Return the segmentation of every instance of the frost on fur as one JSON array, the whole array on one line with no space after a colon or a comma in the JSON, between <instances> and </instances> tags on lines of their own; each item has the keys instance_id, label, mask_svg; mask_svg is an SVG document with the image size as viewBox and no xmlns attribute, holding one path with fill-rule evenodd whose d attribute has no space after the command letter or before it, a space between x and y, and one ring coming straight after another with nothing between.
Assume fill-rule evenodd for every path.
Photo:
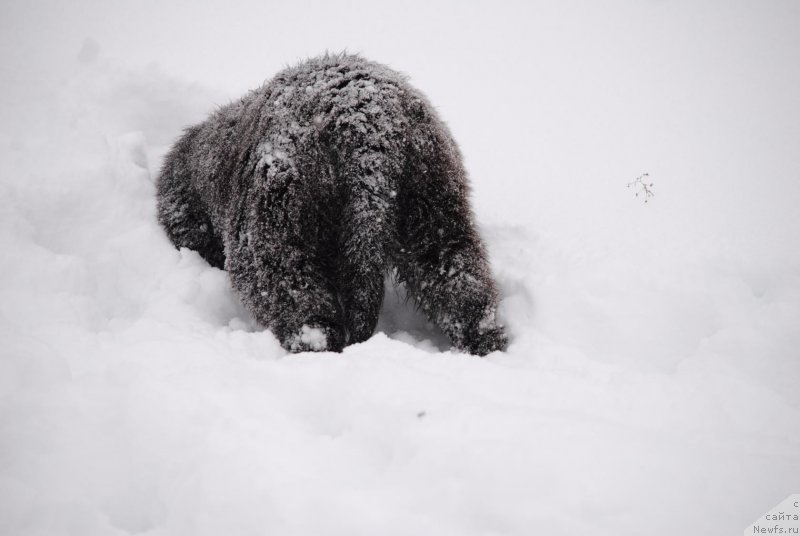
<instances>
[{"instance_id":1,"label":"frost on fur","mask_svg":"<svg viewBox=\"0 0 800 536\"><path fill-rule=\"evenodd\" d=\"M196 249L210 264L227 269L237 292L258 321L271 329L288 351L340 350L344 345L368 339L375 328L383 294L384 275L393 268L427 318L439 325L458 349L482 355L506 347L505 331L494 319L498 296L470 210L468 180L455 142L425 97L389 68L353 55L324 55L278 73L270 82L212 114L205 122L187 129L166 157L158 182L158 218L175 246Z\"/></svg>"}]
</instances>

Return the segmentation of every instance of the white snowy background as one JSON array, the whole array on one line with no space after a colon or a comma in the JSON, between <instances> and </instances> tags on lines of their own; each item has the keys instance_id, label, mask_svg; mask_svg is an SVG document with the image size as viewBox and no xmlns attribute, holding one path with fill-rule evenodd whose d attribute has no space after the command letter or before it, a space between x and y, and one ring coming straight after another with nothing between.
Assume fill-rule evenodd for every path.
<instances>
[{"instance_id":1,"label":"white snowy background","mask_svg":"<svg viewBox=\"0 0 800 536\"><path fill-rule=\"evenodd\" d=\"M31 1L0 2L0 535L548 535L735 534L800 487L800 39L800 2L788 1L380 2ZM194 252L174 250L155 222L153 181L164 153L182 129L267 79L282 67L326 50L359 52L404 72L434 103L462 148L474 187L473 201L504 296L501 314L513 338L509 351L482 359L451 352L442 338L389 290L378 334L340 354L290 355L240 307L224 272L211 268ZM646 171L656 194L646 205L627 184Z\"/></svg>"}]
</instances>

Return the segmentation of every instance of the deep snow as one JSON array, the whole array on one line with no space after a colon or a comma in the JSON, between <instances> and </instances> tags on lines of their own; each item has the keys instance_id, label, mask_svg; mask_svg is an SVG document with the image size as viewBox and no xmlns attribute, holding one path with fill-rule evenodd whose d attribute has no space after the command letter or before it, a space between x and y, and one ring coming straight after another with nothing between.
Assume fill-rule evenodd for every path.
<instances>
[{"instance_id":1,"label":"deep snow","mask_svg":"<svg viewBox=\"0 0 800 536\"><path fill-rule=\"evenodd\" d=\"M255 36L237 11L195 11L198 30L173 10L117 4L119 27L114 32L71 9L40 3L44 24L33 7L3 6L0 157L0 534L560 534L735 534L800 486L800 258L794 236L800 228L800 108L796 96L800 73L796 3L763 4L654 5L555 8L547 5L417 5L407 13L355 5L356 20L312 3L321 13L313 34ZM513 339L508 352L481 359L448 351L447 341L390 288L376 336L339 354L287 356L272 335L256 325L233 296L225 273L210 267L194 252L174 250L156 224L153 183L160 159L180 130L297 57L327 48L351 47L406 72L437 106L462 146L474 184L474 202L504 296L501 312ZM222 25L227 53L263 38L265 62L219 60L212 42L198 38L213 24ZM656 194L646 205L625 186L648 171ZM440 24L452 30L450 43L422 38L409 47L411 35L427 36ZM293 25L311 8L270 7ZM108 21L108 6L89 2L83 7ZM485 39L482 49L469 48L477 35Z\"/></svg>"}]
</instances>

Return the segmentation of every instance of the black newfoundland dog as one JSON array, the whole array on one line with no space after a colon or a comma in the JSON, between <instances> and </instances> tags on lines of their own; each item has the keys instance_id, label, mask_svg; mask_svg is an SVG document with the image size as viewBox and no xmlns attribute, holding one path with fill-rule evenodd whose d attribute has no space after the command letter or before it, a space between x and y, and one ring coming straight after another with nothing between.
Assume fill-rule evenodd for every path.
<instances>
[{"instance_id":1,"label":"black newfoundland dog","mask_svg":"<svg viewBox=\"0 0 800 536\"><path fill-rule=\"evenodd\" d=\"M227 270L241 299L259 322L271 329L288 351L340 351L345 345L364 341L372 335L380 309L385 275L392 270L427 317L442 329L457 349L479 355L506 348L507 337L495 317L499 297L470 208L468 181L457 145L427 99L394 70L354 55L326 55L281 71L268 83L213 113L204 123L188 128L167 155L157 183L158 219L174 245L198 251L211 265Z\"/></svg>"}]
</instances>

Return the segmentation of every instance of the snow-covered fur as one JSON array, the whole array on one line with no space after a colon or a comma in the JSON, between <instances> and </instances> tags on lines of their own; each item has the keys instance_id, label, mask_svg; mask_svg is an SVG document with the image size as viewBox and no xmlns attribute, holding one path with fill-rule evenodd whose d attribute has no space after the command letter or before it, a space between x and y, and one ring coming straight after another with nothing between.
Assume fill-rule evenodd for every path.
<instances>
[{"instance_id":1,"label":"snow-covered fur","mask_svg":"<svg viewBox=\"0 0 800 536\"><path fill-rule=\"evenodd\" d=\"M480 355L505 348L508 339L495 318L498 295L470 209L468 181L457 145L429 102L398 73L355 55L326 55L283 70L275 78L238 101L218 109L204 123L188 128L166 157L158 182L158 213L160 222L175 245L196 250L212 265L228 270L235 290L258 321L271 329L288 351L340 351L344 345L364 341L373 333L381 304L385 274L393 269L423 312L447 334L456 348Z\"/></svg>"}]
</instances>

